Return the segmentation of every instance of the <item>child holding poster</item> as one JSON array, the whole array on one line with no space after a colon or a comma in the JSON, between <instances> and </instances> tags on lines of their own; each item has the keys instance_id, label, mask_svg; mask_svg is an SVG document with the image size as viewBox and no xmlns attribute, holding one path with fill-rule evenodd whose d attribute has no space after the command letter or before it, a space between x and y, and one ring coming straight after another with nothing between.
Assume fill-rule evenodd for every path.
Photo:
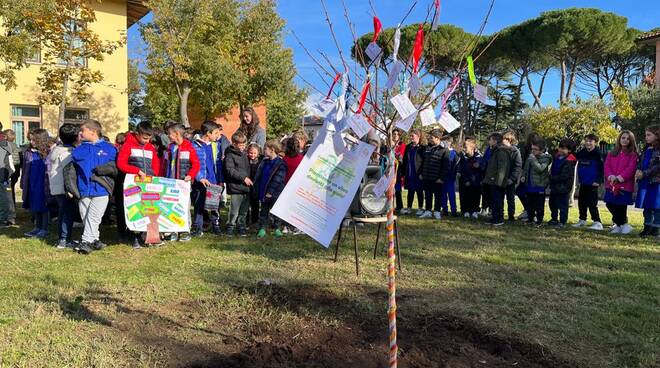
<instances>
[{"instance_id":1,"label":"child holding poster","mask_svg":"<svg viewBox=\"0 0 660 368\"><path fill-rule=\"evenodd\" d=\"M246 135L239 131L232 135L232 145L226 150L224 163L225 177L227 192L231 197L230 208L226 231L228 236L233 236L237 224L239 236L247 236L246 223L249 201L250 188L254 185L250 177L250 164L246 153L247 139Z\"/></svg>"},{"instance_id":2,"label":"child holding poster","mask_svg":"<svg viewBox=\"0 0 660 368\"><path fill-rule=\"evenodd\" d=\"M221 133L220 127L214 121L207 121L202 124L199 138L192 143L194 147L200 163L200 169L195 178L195 181L192 186L193 214L193 224L191 234L194 237L203 236L204 218L206 212L210 220L214 234L221 235L220 218L218 210L205 210L207 187L214 185L224 186L224 180L222 172L222 156L217 144L215 143Z\"/></svg>"},{"instance_id":3,"label":"child holding poster","mask_svg":"<svg viewBox=\"0 0 660 368\"><path fill-rule=\"evenodd\" d=\"M139 124L134 131L126 135L124 143L119 150L117 161L117 167L120 173L115 186L115 198L117 225L118 232L122 240L127 240L131 233L126 226L123 198L123 192L122 194L124 179L126 174L134 174L142 178L149 176L159 176L161 164L156 148L150 143L154 133L152 125L148 122L144 121ZM140 232L133 237L133 248L137 249L141 248L140 241Z\"/></svg>"},{"instance_id":4,"label":"child holding poster","mask_svg":"<svg viewBox=\"0 0 660 368\"><path fill-rule=\"evenodd\" d=\"M255 179L259 189L258 190L261 209L259 223L260 229L257 235L258 239L266 236L266 229L271 221L275 229L274 234L277 238L283 236L280 226L280 222L278 218L270 215L270 211L279 196L284 188L287 171L286 163L278 156L282 146L276 140L270 140L266 142L264 150L264 158L259 166Z\"/></svg>"},{"instance_id":5,"label":"child holding poster","mask_svg":"<svg viewBox=\"0 0 660 368\"><path fill-rule=\"evenodd\" d=\"M72 151L72 160L76 168L77 186L81 198L78 205L84 226L81 244L75 250L82 254L88 254L95 250L100 250L106 246L99 241L99 227L109 201L109 191L100 183L92 180L93 170L98 167L116 160L117 152L114 145L102 139L102 126L98 121L89 119L81 125L81 134L82 143Z\"/></svg>"},{"instance_id":6,"label":"child holding poster","mask_svg":"<svg viewBox=\"0 0 660 368\"><path fill-rule=\"evenodd\" d=\"M182 180L190 182L196 177L200 169L200 162L194 147L190 141L185 138L186 132L185 126L179 122L168 127L167 131L168 137L171 142L166 153L165 158L167 161L167 172L166 177L173 179ZM191 238L189 233L181 233L177 235L179 241L189 241Z\"/></svg>"}]
</instances>

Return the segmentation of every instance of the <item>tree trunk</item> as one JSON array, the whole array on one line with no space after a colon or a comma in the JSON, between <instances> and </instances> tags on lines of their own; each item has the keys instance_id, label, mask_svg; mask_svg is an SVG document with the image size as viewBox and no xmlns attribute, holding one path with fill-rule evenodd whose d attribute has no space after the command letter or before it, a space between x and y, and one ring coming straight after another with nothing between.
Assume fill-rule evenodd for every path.
<instances>
[{"instance_id":1,"label":"tree trunk","mask_svg":"<svg viewBox=\"0 0 660 368\"><path fill-rule=\"evenodd\" d=\"M66 100L68 88L68 81L69 77L68 73L68 69L67 67L67 72L65 73L62 88L62 98L59 106L58 123L58 127L61 127L64 123L66 107Z\"/></svg>"},{"instance_id":2,"label":"tree trunk","mask_svg":"<svg viewBox=\"0 0 660 368\"><path fill-rule=\"evenodd\" d=\"M516 97L514 101L513 107L514 117L514 121L518 121L519 116L517 112L518 109L520 104L521 95L522 91L521 92L524 76L525 78L526 72L527 71L522 71L520 75L519 82L516 91Z\"/></svg>"},{"instance_id":3,"label":"tree trunk","mask_svg":"<svg viewBox=\"0 0 660 368\"><path fill-rule=\"evenodd\" d=\"M561 75L560 96L560 105L564 103L564 93L566 85L566 65L565 60L561 60L560 67Z\"/></svg>"},{"instance_id":4,"label":"tree trunk","mask_svg":"<svg viewBox=\"0 0 660 368\"><path fill-rule=\"evenodd\" d=\"M571 68L568 86L564 100L566 102L570 101L570 97L573 87L575 83L576 70L577 66L577 62L574 62L571 66Z\"/></svg>"},{"instance_id":5,"label":"tree trunk","mask_svg":"<svg viewBox=\"0 0 660 368\"><path fill-rule=\"evenodd\" d=\"M180 116L181 122L186 128L190 127L187 108L188 106L188 102L189 96L191 92L191 88L188 81L183 81L181 86L180 103Z\"/></svg>"}]
</instances>

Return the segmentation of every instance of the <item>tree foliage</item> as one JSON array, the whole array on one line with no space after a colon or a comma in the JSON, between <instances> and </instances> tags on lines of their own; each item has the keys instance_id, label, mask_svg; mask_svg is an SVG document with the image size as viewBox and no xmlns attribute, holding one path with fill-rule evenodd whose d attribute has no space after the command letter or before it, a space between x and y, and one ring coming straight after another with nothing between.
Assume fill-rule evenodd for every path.
<instances>
[{"instance_id":1,"label":"tree foliage","mask_svg":"<svg viewBox=\"0 0 660 368\"><path fill-rule=\"evenodd\" d=\"M643 136L646 127L652 125L660 124L660 90L643 86L634 89L629 92L629 100L635 113L633 117L623 118L620 122L622 128L630 130L639 137Z\"/></svg>"},{"instance_id":2,"label":"tree foliage","mask_svg":"<svg viewBox=\"0 0 660 368\"><path fill-rule=\"evenodd\" d=\"M2 30L0 34L0 84L7 90L17 87L15 75L15 71L19 70L27 65L27 61L39 48L39 44L36 25L34 18L35 14L41 13L39 10L42 2L38 0L3 0L0 4L0 24L2 24Z\"/></svg>"}]
</instances>

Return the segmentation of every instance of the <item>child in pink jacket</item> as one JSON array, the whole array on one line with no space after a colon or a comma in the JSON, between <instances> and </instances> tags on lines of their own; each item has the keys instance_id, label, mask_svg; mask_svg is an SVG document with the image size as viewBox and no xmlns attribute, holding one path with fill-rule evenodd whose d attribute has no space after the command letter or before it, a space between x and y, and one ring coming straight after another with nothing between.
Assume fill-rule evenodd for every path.
<instances>
[{"instance_id":1,"label":"child in pink jacket","mask_svg":"<svg viewBox=\"0 0 660 368\"><path fill-rule=\"evenodd\" d=\"M633 204L633 196L638 155L637 147L634 134L629 131L625 130L620 133L614 150L610 152L606 158L604 172L606 193L604 200L608 209L612 215L614 226L611 232L613 234L629 234L632 230L632 226L628 224L627 211L627 206Z\"/></svg>"}]
</instances>

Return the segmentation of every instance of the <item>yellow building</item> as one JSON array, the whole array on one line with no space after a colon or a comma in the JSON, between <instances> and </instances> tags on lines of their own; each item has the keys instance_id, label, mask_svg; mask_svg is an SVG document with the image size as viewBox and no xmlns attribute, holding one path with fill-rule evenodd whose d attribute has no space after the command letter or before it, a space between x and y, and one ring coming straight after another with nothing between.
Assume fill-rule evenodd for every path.
<instances>
[{"instance_id":1,"label":"yellow building","mask_svg":"<svg viewBox=\"0 0 660 368\"><path fill-rule=\"evenodd\" d=\"M86 101L71 101L65 113L65 120L75 122L90 118L99 120L104 128L104 133L112 139L117 132L124 131L128 129L127 61L128 55L127 46L125 45L110 55L106 55L103 62L89 60L89 67L93 70L99 70L103 75L104 81L89 88L90 96ZM0 87L0 119L5 129L11 128L16 132L18 145L25 142L25 135L29 129L41 127L56 135L58 127L58 106L39 106L38 100L39 90L37 83L42 52L37 52L29 62L29 66L16 72L18 87L7 91ZM101 3L94 1L89 3L95 8L97 21L87 26L105 40L119 40L122 34L126 34L127 29L148 12L140 0L105 0Z\"/></svg>"}]
</instances>

